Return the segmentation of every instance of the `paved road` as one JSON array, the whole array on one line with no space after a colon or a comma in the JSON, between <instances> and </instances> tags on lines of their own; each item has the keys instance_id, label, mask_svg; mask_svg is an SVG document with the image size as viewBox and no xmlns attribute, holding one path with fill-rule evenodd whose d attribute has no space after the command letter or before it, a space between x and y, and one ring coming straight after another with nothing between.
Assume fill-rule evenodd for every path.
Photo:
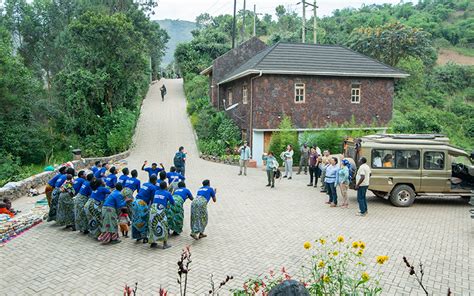
<instances>
[{"instance_id":1,"label":"paved road","mask_svg":"<svg viewBox=\"0 0 474 296\"><path fill-rule=\"evenodd\" d=\"M367 256L372 257L382 254L390 255L390 260L382 269L385 273L382 281L385 295L421 294L414 280L409 277L402 262L402 255L423 262L426 270L425 283L434 294L444 295L449 287L458 295L474 294L474 224L468 216L466 202L459 199L434 200L430 199L417 201L411 208L395 208L385 201L373 197L369 198L369 216L365 218L356 217L356 202L354 192L350 196L350 209L330 208L324 203L325 197L314 189L306 187L306 176L297 176L294 180L278 182L274 190L265 187L265 176L261 169L251 169L247 177L237 177L237 168L203 161L198 156L191 127L185 112L185 102L181 80L167 80L168 93L164 104L159 97L159 84L153 85L143 105L132 154L129 159L129 167L139 168L144 160L162 162L168 167L178 146L183 144L189 152L188 167L188 187L195 191L203 178L210 178L213 186L218 188L218 203L209 205L210 222L207 231L209 237L196 242L189 237L189 202L186 206L185 230L181 237L171 239L172 248L167 250L153 249L126 239L119 245L103 246L87 237L44 223L12 241L0 249L1 272L0 277L0 294L11 295L91 294L100 295L119 295L124 284L138 282L142 295L156 294L161 284L174 294L179 291L176 281L177 261L183 248L190 244L193 258L189 284L192 295L206 294L210 287L209 277L212 272L218 281L228 275L236 277L231 286L240 286L244 279L284 266L297 276L306 254L302 242L324 236L342 235L367 242ZM31 201L24 197L18 204L26 204Z\"/></svg>"}]
</instances>

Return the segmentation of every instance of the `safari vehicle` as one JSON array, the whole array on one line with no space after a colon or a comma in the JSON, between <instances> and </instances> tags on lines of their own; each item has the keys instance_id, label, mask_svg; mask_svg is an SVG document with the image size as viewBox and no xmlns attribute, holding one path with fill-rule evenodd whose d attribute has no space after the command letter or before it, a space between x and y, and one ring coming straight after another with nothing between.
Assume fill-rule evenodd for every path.
<instances>
[{"instance_id":1,"label":"safari vehicle","mask_svg":"<svg viewBox=\"0 0 474 296\"><path fill-rule=\"evenodd\" d=\"M433 134L379 134L362 137L358 139L346 139L344 146L344 156L353 159L358 165L360 157L365 157L372 171L369 188L376 196L389 199L394 206L407 207L411 205L417 196L455 196L470 197L474 189L474 152L470 155L464 151L449 144L449 139L443 135Z\"/></svg>"}]
</instances>

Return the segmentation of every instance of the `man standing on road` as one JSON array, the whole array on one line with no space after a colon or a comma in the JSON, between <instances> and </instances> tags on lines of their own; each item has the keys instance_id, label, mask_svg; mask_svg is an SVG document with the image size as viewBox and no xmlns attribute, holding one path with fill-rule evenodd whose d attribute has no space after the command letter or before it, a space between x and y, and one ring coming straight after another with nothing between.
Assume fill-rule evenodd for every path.
<instances>
[{"instance_id":1,"label":"man standing on road","mask_svg":"<svg viewBox=\"0 0 474 296\"><path fill-rule=\"evenodd\" d=\"M185 170L186 154L184 151L184 147L182 146L180 146L178 152L175 153L174 160L173 160L175 168L176 168L176 172L182 174L180 175L185 176Z\"/></svg>"},{"instance_id":2,"label":"man standing on road","mask_svg":"<svg viewBox=\"0 0 474 296\"><path fill-rule=\"evenodd\" d=\"M164 98L167 93L167 90L165 85L163 84L161 88L160 89L162 100L163 102L164 100Z\"/></svg>"},{"instance_id":3,"label":"man standing on road","mask_svg":"<svg viewBox=\"0 0 474 296\"><path fill-rule=\"evenodd\" d=\"M251 157L251 153L250 148L248 145L247 141L244 141L243 146L240 147L238 151L240 155L239 165L240 167L240 171L238 175L242 175L242 171L243 171L245 176L247 175L247 169L248 163Z\"/></svg>"},{"instance_id":4,"label":"man standing on road","mask_svg":"<svg viewBox=\"0 0 474 296\"><path fill-rule=\"evenodd\" d=\"M368 211L367 206L366 195L368 187L370 183L370 178L371 172L370 167L366 164L367 160L365 157L361 157L359 164L360 164L356 177L356 184L355 188L357 191L357 199L359 206L360 211L357 215L363 217L367 215Z\"/></svg>"},{"instance_id":5,"label":"man standing on road","mask_svg":"<svg viewBox=\"0 0 474 296\"><path fill-rule=\"evenodd\" d=\"M298 169L297 175L301 174L302 169L304 166L304 173L307 174L309 157L310 152L310 148L308 147L307 143L305 143L301 146L300 150L301 154L299 166L299 171Z\"/></svg>"}]
</instances>

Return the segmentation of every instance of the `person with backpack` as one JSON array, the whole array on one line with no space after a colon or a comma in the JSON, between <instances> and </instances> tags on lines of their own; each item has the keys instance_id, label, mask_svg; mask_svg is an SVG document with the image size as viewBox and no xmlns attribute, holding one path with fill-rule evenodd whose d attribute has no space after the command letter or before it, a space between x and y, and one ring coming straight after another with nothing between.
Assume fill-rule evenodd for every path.
<instances>
[{"instance_id":1,"label":"person with backpack","mask_svg":"<svg viewBox=\"0 0 474 296\"><path fill-rule=\"evenodd\" d=\"M173 162L174 162L174 167L176 168L176 172L182 175L183 176L185 176L186 154L184 151L184 147L182 145L175 154Z\"/></svg>"},{"instance_id":2,"label":"person with backpack","mask_svg":"<svg viewBox=\"0 0 474 296\"><path fill-rule=\"evenodd\" d=\"M164 102L165 95L167 94L167 90L165 85L163 84L161 88L160 89L162 100Z\"/></svg>"},{"instance_id":3,"label":"person with backpack","mask_svg":"<svg viewBox=\"0 0 474 296\"><path fill-rule=\"evenodd\" d=\"M348 200L347 193L351 179L351 173L350 175L351 170L350 167L351 167L350 163L347 159L343 159L341 163L341 167L338 171L337 179L337 183L340 189L341 194L342 198L342 203L341 208L348 208Z\"/></svg>"},{"instance_id":4,"label":"person with backpack","mask_svg":"<svg viewBox=\"0 0 474 296\"><path fill-rule=\"evenodd\" d=\"M269 187L274 188L275 184L275 178L279 178L280 173L278 169L279 165L279 164L274 155L272 151L271 151L267 153L269 154L264 154L262 157L266 164L266 170L268 182L269 183L265 186Z\"/></svg>"}]
</instances>

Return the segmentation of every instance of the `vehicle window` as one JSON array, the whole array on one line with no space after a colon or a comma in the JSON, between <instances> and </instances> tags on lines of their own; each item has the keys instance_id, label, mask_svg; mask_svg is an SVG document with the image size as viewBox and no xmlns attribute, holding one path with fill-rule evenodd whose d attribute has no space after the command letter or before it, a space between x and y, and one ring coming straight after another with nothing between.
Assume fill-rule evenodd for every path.
<instances>
[{"instance_id":1,"label":"vehicle window","mask_svg":"<svg viewBox=\"0 0 474 296\"><path fill-rule=\"evenodd\" d=\"M465 156L456 156L458 157L453 157L453 164L463 164L468 166L472 166L473 164L471 160L467 157Z\"/></svg>"},{"instance_id":2,"label":"vehicle window","mask_svg":"<svg viewBox=\"0 0 474 296\"><path fill-rule=\"evenodd\" d=\"M434 152L425 152L424 155L424 166L423 164L424 169L429 170L440 170L444 169L445 161L445 154L442 152L436 152L432 151Z\"/></svg>"},{"instance_id":3,"label":"vehicle window","mask_svg":"<svg viewBox=\"0 0 474 296\"><path fill-rule=\"evenodd\" d=\"M420 163L420 152L416 150L395 150L377 149L373 149L372 152L372 168L386 168L409 169L419 169Z\"/></svg>"}]
</instances>

